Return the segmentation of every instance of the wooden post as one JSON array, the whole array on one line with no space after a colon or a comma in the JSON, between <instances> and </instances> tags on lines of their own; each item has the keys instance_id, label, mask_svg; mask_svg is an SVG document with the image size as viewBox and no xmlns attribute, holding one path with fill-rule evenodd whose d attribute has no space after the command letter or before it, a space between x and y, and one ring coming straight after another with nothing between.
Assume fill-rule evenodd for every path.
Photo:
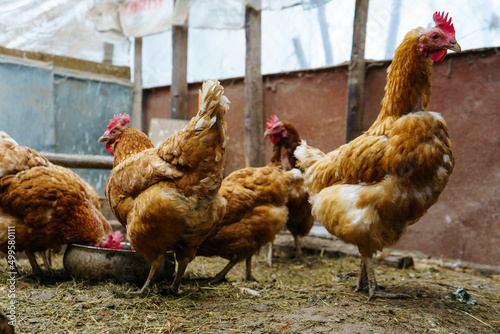
<instances>
[{"instance_id":1,"label":"wooden post","mask_svg":"<svg viewBox=\"0 0 500 334\"><path fill-rule=\"evenodd\" d=\"M188 32L188 26L181 26L173 25L172 30L173 68L172 73L171 96L171 119L187 119L187 94L188 90L187 81L187 54Z\"/></svg>"},{"instance_id":2,"label":"wooden post","mask_svg":"<svg viewBox=\"0 0 500 334\"><path fill-rule=\"evenodd\" d=\"M245 160L246 166L258 167L263 165L263 130L264 122L263 99L263 86L261 70L261 12L247 5L245 19L246 45L246 66L245 89Z\"/></svg>"},{"instance_id":3,"label":"wooden post","mask_svg":"<svg viewBox=\"0 0 500 334\"><path fill-rule=\"evenodd\" d=\"M133 98L133 106L131 118L131 126L132 126L142 131L144 127L142 121L142 102L143 98L142 83L142 37L134 37L134 75Z\"/></svg>"},{"instance_id":4,"label":"wooden post","mask_svg":"<svg viewBox=\"0 0 500 334\"><path fill-rule=\"evenodd\" d=\"M353 39L351 57L349 68L347 103L347 114L346 137L346 143L359 136L362 132L364 95L365 69L365 60L364 56L365 48L366 26L369 0L356 0L355 9L355 15L353 33Z\"/></svg>"},{"instance_id":5,"label":"wooden post","mask_svg":"<svg viewBox=\"0 0 500 334\"><path fill-rule=\"evenodd\" d=\"M54 164L70 168L95 169L106 169L111 170L113 167L113 157L108 155L107 156L99 155L90 155L68 154L41 152L41 154Z\"/></svg>"}]
</instances>

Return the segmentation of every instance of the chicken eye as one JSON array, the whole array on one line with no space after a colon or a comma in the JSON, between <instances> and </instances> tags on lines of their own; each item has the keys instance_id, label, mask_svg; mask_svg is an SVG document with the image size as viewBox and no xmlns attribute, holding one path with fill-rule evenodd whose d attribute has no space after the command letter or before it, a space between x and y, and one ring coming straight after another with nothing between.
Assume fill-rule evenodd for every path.
<instances>
[{"instance_id":1,"label":"chicken eye","mask_svg":"<svg viewBox=\"0 0 500 334\"><path fill-rule=\"evenodd\" d=\"M439 38L439 34L434 34L430 37L434 40L437 40Z\"/></svg>"}]
</instances>

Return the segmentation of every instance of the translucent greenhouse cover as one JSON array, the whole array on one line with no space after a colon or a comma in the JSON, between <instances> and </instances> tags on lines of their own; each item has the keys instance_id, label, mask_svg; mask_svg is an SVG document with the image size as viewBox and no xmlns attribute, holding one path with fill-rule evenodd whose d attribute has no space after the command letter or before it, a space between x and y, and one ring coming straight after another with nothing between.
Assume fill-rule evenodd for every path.
<instances>
[{"instance_id":1,"label":"translucent greenhouse cover","mask_svg":"<svg viewBox=\"0 0 500 334\"><path fill-rule=\"evenodd\" d=\"M113 47L112 64L122 66L133 66L133 36L143 36L143 50L142 67L144 88L170 85L172 72L172 24L185 24L189 26L188 39L188 82L196 82L209 78L225 79L245 76L245 40L244 21L246 4L262 11L262 73L267 74L337 65L349 60L351 50L355 0L262 0L261 6L257 0L176 0L148 0L0 0L0 46L20 50L41 52L98 62L104 61L105 48ZM448 11L453 19L457 39L463 50L500 46L500 0L471 1L467 0L369 0L365 58L374 60L391 59L395 49L407 32L418 26L427 27L432 25L432 14L436 11Z\"/></svg>"}]
</instances>

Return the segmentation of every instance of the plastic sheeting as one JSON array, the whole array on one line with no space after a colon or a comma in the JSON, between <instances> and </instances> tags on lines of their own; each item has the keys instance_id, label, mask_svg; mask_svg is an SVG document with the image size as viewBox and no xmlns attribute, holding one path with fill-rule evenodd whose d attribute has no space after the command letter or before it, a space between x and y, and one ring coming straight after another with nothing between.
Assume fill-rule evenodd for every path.
<instances>
[{"instance_id":1,"label":"plastic sheeting","mask_svg":"<svg viewBox=\"0 0 500 334\"><path fill-rule=\"evenodd\" d=\"M112 45L113 49L112 64L129 67L130 61L129 53L130 41L119 32L111 30L104 32L97 31L91 9L100 1L92 0L0 0L0 41L0 45L8 48L26 51L32 51L70 57L103 63L105 51L105 44Z\"/></svg>"},{"instance_id":2,"label":"plastic sheeting","mask_svg":"<svg viewBox=\"0 0 500 334\"><path fill-rule=\"evenodd\" d=\"M323 5L332 0L279 0L262 2L257 0L179 0L175 1L175 6L173 0L129 0L119 6L119 18L123 35L136 37L150 35L168 30L173 25L182 25L202 29L243 29L245 22L245 9L247 5L257 10L280 10L300 5L306 10ZM105 15L112 17L116 13L110 12Z\"/></svg>"},{"instance_id":3,"label":"plastic sheeting","mask_svg":"<svg viewBox=\"0 0 500 334\"><path fill-rule=\"evenodd\" d=\"M270 1L263 0L262 25L262 74L268 74L337 65L350 60L355 0L333 0L321 6L307 7L296 1L290 1L280 10L268 10ZM370 0L367 27L365 58L375 60L391 59L395 49L407 32L419 26L430 27L432 23L432 14L436 11L448 11L453 19L457 39L463 50L500 46L500 0L471 1L465 0L423 0L418 2L401 0ZM203 30L190 28L188 44L188 82L195 82L210 78L220 79L245 76L245 30ZM171 66L172 62L171 33L167 32L143 38L143 85L146 88L171 84Z\"/></svg>"},{"instance_id":4,"label":"plastic sheeting","mask_svg":"<svg viewBox=\"0 0 500 334\"><path fill-rule=\"evenodd\" d=\"M165 21L161 27L155 26L152 19L139 15L128 22L133 26L151 29L136 35L156 33L143 38L143 88L167 85L171 84L172 45L171 31L167 30L172 22L189 24L188 59L188 82L195 82L210 78L228 78L245 76L245 33L243 28L245 4L259 8L257 0L178 0L173 8L173 0L0 0L0 45L9 48L60 55L98 62L103 62L106 49L112 48L112 64L133 67L132 39L124 36L125 18L118 13L132 3L138 4L136 9L151 9L151 13L162 14L156 6L160 3L171 12L166 16L158 15ZM266 74L336 65L349 60L351 49L352 29L355 0L262 0L262 72ZM376 60L392 58L393 51L407 31L419 26L428 27L432 22L432 13L437 10L450 12L456 29L456 36L463 50L496 46L500 46L500 0L469 1L465 0L423 0L418 2L406 0L370 0L367 28L366 49L366 58Z\"/></svg>"},{"instance_id":5,"label":"plastic sheeting","mask_svg":"<svg viewBox=\"0 0 500 334\"><path fill-rule=\"evenodd\" d=\"M134 0L119 6L119 14L121 29L124 35L138 37L149 35L169 30L173 24L178 25L188 25L192 28L227 29L240 29L244 27L245 5L242 1L234 0L186 0L176 1L174 6L174 0ZM113 12L107 15L112 16Z\"/></svg>"}]
</instances>

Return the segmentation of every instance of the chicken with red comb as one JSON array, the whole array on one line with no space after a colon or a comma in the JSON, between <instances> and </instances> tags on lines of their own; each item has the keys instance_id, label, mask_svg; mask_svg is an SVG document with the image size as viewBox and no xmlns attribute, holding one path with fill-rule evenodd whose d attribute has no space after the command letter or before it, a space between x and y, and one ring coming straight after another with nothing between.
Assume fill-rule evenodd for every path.
<instances>
[{"instance_id":1,"label":"chicken with red comb","mask_svg":"<svg viewBox=\"0 0 500 334\"><path fill-rule=\"evenodd\" d=\"M313 212L317 219L331 233L344 241L356 245L361 255L361 266L357 276L356 291L368 288L370 300L376 297L389 298L406 298L407 294L382 291L376 282L373 264L373 255L387 247L395 244L412 224L416 223L437 200L446 186L454 167L454 155L446 123L440 114L430 111L431 77L433 61L443 61L448 50L461 51L455 37L455 31L447 14L436 12L433 16L436 26L428 29L418 28L408 32L396 50L394 58L387 71L387 80L381 110L376 120L368 130L350 142L327 154L303 143L295 151L299 166L304 172Z\"/></svg>"},{"instance_id":2,"label":"chicken with red comb","mask_svg":"<svg viewBox=\"0 0 500 334\"><path fill-rule=\"evenodd\" d=\"M301 173L297 169L297 176L293 179L291 189L287 203L289 211L289 216L286 223L286 227L292 235L294 240L296 251L296 258L305 262L307 262L302 253L301 245L299 237L306 236L310 231L314 223L314 219L311 213L311 206L308 200L309 197L304 184L304 180ZM269 136L273 146L273 151L270 165L279 167L285 171L295 169L296 159L294 155L295 148L301 144L301 139L297 129L290 123L286 121L281 121L276 115L272 115L267 121L267 127L264 136ZM273 247L271 243L268 256L268 262L271 267L272 265Z\"/></svg>"},{"instance_id":3,"label":"chicken with red comb","mask_svg":"<svg viewBox=\"0 0 500 334\"><path fill-rule=\"evenodd\" d=\"M142 297L147 294L154 279L156 271L162 263L165 252L174 251L177 265L177 270L169 292L177 293L184 273L188 265L195 256L200 245L220 222L225 212L226 200L218 194L222 180L227 138L227 127L225 116L229 106L229 101L224 94L224 89L217 80L206 80L199 93L198 112L182 130L167 138L155 149L146 135L139 131L119 124L120 116L112 128L108 128L99 141L109 143L114 149L114 167L112 173L107 180L105 194L116 217L127 229L128 240L137 252L152 264L148 278L139 293ZM124 136L126 131L131 135Z\"/></svg>"},{"instance_id":4,"label":"chicken with red comb","mask_svg":"<svg viewBox=\"0 0 500 334\"><path fill-rule=\"evenodd\" d=\"M455 38L455 30L453 25L451 22L451 16L448 20L448 13L434 12L433 19L436 25L436 26L428 29L422 32L419 38L419 42L417 46L420 52L425 55L429 56L433 61L440 62L445 58L448 49L461 53L461 49Z\"/></svg>"},{"instance_id":5,"label":"chicken with red comb","mask_svg":"<svg viewBox=\"0 0 500 334\"><path fill-rule=\"evenodd\" d=\"M98 142L105 142L106 151L114 156L113 167L116 167L119 163L132 155L147 149L155 147L154 146L148 136L140 130L127 126L130 120L130 115L126 114L117 114L110 121L107 129L99 139Z\"/></svg>"}]
</instances>

